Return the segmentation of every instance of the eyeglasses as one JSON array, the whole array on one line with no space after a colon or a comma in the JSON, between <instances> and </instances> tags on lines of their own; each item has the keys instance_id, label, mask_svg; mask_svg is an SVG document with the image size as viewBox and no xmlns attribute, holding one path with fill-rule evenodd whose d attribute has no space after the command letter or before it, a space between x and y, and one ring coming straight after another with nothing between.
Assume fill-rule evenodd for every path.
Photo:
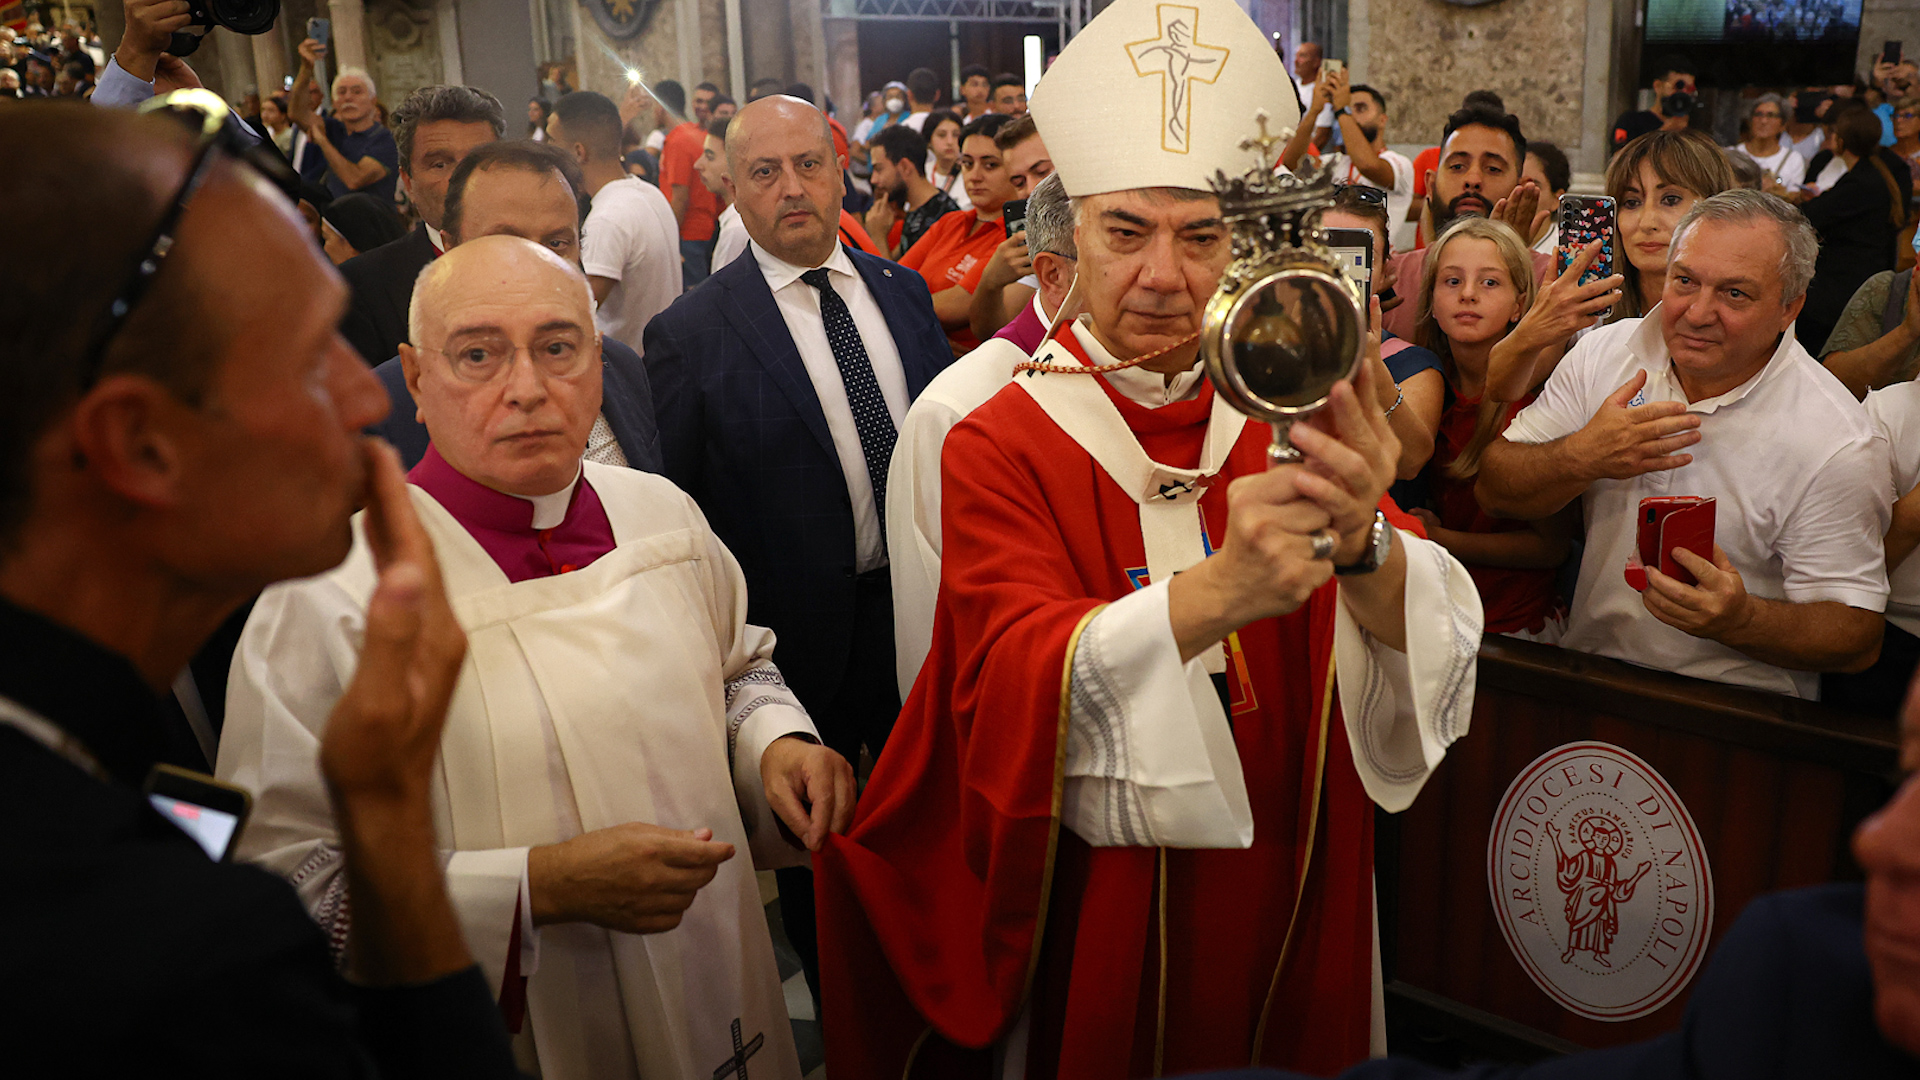
<instances>
[{"instance_id":1,"label":"eyeglasses","mask_svg":"<svg viewBox=\"0 0 1920 1080\"><path fill-rule=\"evenodd\" d=\"M557 335L542 336L530 345L518 346L502 337L486 336L464 340L456 346L441 350L455 376L464 382L479 384L491 382L508 370L519 353L526 352L534 367L543 377L565 379L578 376L587 369L591 361L590 352L574 334L563 332Z\"/></svg>"},{"instance_id":2,"label":"eyeglasses","mask_svg":"<svg viewBox=\"0 0 1920 1080\"><path fill-rule=\"evenodd\" d=\"M299 178L283 158L248 139L231 121L231 108L218 95L199 87L174 91L141 105L140 113L161 113L185 123L196 136L196 147L184 181L169 201L149 244L145 246L123 284L101 317L79 363L81 391L89 390L99 379L107 348L150 288L174 247L176 231L187 206L211 172L216 149L224 150L232 158L247 162L294 200L298 198Z\"/></svg>"},{"instance_id":3,"label":"eyeglasses","mask_svg":"<svg viewBox=\"0 0 1920 1080\"><path fill-rule=\"evenodd\" d=\"M1910 111L1895 112L1893 119L1898 120L1909 120L1920 119L1920 112Z\"/></svg>"},{"instance_id":4,"label":"eyeglasses","mask_svg":"<svg viewBox=\"0 0 1920 1080\"><path fill-rule=\"evenodd\" d=\"M1335 184L1334 189L1336 197L1349 191L1353 193L1353 197L1364 203L1381 206L1385 206L1387 202L1387 193L1385 189L1359 184Z\"/></svg>"}]
</instances>

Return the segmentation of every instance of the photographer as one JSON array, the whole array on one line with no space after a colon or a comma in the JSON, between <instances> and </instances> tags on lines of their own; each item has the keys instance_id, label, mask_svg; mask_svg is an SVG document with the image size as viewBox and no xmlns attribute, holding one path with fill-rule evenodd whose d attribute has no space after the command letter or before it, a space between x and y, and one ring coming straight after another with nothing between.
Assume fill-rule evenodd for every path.
<instances>
[{"instance_id":1,"label":"photographer","mask_svg":"<svg viewBox=\"0 0 1920 1080\"><path fill-rule=\"evenodd\" d=\"M347 294L286 201L232 155L238 139L206 119L217 103L179 102L158 116L58 106L0 112L0 142L16 152L0 179L0 203L38 206L29 240L51 254L0 299L0 318L16 329L0 350L0 777L0 856L18 886L0 892L0 919L18 928L8 967L17 987L0 1028L18 1075L375 1076L511 1076L514 1070L495 1005L461 938L440 870L429 792L444 714L466 648L391 450L358 434L387 410L385 394L334 328ZM379 574L365 655L318 751L348 868L354 915L344 979L333 969L327 941L285 883L257 868L214 861L140 793L156 763L182 761L192 738L168 726L159 699L196 649L240 604L271 582L326 570L348 552L350 514L364 501Z\"/></svg>"},{"instance_id":2,"label":"photographer","mask_svg":"<svg viewBox=\"0 0 1920 1080\"><path fill-rule=\"evenodd\" d=\"M1610 143L1612 151L1617 151L1635 138L1656 130L1681 130L1690 126L1690 117L1698 102L1698 87L1691 62L1679 55L1670 55L1661 59L1655 66L1656 75L1652 83L1653 109L1628 111L1617 118L1611 129Z\"/></svg>"},{"instance_id":3,"label":"photographer","mask_svg":"<svg viewBox=\"0 0 1920 1080\"><path fill-rule=\"evenodd\" d=\"M1878 653L1888 588L1881 542L1890 521L1892 484L1887 448L1858 404L1788 333L1805 300L1817 246L1813 229L1797 211L1769 195L1737 188L1697 202L1674 230L1661 302L1648 317L1615 322L1584 337L1483 459L1476 493L1489 514L1540 521L1581 497L1588 526L1587 545L1563 646L1682 674L1811 698L1818 696L1817 671L1861 671ZM1637 544L1643 496L1703 496L1717 499L1710 560L1678 547L1671 555L1699 584L1688 584L1649 565L1644 594L1629 586L1625 571Z\"/></svg>"}]
</instances>

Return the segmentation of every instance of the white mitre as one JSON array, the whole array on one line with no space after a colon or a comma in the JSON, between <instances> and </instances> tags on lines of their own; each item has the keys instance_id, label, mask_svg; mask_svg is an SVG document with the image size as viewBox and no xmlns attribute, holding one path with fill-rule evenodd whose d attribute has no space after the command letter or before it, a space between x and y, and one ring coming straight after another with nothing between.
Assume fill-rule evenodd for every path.
<instances>
[{"instance_id":1,"label":"white mitre","mask_svg":"<svg viewBox=\"0 0 1920 1080\"><path fill-rule=\"evenodd\" d=\"M1078 197L1138 188L1173 187L1206 190L1216 170L1239 175L1254 161L1241 142L1260 133L1255 114L1263 110L1274 133L1296 125L1300 111L1294 85L1268 39L1233 0L1115 0L1074 37L1036 87L1029 108L1069 196Z\"/></svg>"}]
</instances>

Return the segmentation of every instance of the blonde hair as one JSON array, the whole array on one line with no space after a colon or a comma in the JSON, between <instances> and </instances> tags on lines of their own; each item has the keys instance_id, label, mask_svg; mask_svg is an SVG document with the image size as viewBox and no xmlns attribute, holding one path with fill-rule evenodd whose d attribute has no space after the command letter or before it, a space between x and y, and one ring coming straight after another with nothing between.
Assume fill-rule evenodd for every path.
<instances>
[{"instance_id":1,"label":"blonde hair","mask_svg":"<svg viewBox=\"0 0 1920 1080\"><path fill-rule=\"evenodd\" d=\"M1514 322L1529 310L1537 290L1531 251L1517 233L1505 223L1479 217L1466 217L1455 222L1428 248L1422 271L1413 342L1430 350L1442 359L1449 377L1456 377L1450 341L1441 330L1433 310L1433 297L1442 250L1455 239L1480 239L1493 243L1500 256L1519 299ZM1469 479L1476 475L1483 453L1504 428L1508 403L1493 400L1483 389L1474 433L1444 470L1453 479Z\"/></svg>"}]
</instances>

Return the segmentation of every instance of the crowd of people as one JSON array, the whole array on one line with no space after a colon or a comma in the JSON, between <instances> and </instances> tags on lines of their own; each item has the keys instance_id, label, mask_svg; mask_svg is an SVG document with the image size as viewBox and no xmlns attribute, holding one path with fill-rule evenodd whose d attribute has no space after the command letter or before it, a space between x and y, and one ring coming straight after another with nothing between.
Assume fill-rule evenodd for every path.
<instances>
[{"instance_id":1,"label":"crowd of people","mask_svg":"<svg viewBox=\"0 0 1920 1080\"><path fill-rule=\"evenodd\" d=\"M760 79L738 103L712 83L632 85L617 100L546 76L523 121L482 88L428 85L387 108L365 70L314 81L326 46L308 39L289 93L230 106L164 50L186 5L127 0L127 32L110 57L79 30L1 42L21 95L92 101L0 106L0 197L46 214L47 264L0 300L14 339L0 349L0 797L11 812L0 845L22 875L0 910L35 931L17 951L19 1060L74 1074L189 1064L209 1074L653 1076L802 1075L756 871L773 871L781 921L823 1020L831 1074L1147 1075L1254 1065L1361 1076L1418 1075L1381 1053L1372 812L1405 810L1469 724L1480 638L1498 633L1725 684L1895 715L1920 656L1920 294L1911 256L1920 110L1913 65L1876 64L1870 89L1753 93L1730 145L1692 126L1698 82L1684 57L1654 65L1654 111L1622 117L1602 185L1614 219L1600 234L1560 215L1571 166L1492 90L1468 92L1421 156L1388 148L1389 98L1306 44L1285 61L1233 3L1203 0L1211 60L1146 0L1115 0L1066 49L1038 85L968 65L950 96L927 67L869 94L850 129L810 86ZM1856 1076L1907 1075L1920 1054L1920 796L1911 784L1855 840L1871 883L1756 903L1695 991L1686 1031L1611 1057L1569 1058L1554 1075L1787 1075L1814 1059ZM1236 414L1201 371L1199 321L1235 250L1209 178L1253 169L1261 182L1331 184L1320 226L1370 234L1363 362L1292 439L1305 461L1269 469L1267 427ZM162 765L251 794L245 828L212 861L141 794ZM1644 550L1647 500L1714 499L1708 546ZM1108 55L1158 41L1173 63L1218 63L1198 105ZM1700 1055L1759 1014L1799 1053ZM1787 950L1798 964L1742 976L1744 958ZM1835 982L1834 995L1797 994L1803 968Z\"/></svg>"}]
</instances>

